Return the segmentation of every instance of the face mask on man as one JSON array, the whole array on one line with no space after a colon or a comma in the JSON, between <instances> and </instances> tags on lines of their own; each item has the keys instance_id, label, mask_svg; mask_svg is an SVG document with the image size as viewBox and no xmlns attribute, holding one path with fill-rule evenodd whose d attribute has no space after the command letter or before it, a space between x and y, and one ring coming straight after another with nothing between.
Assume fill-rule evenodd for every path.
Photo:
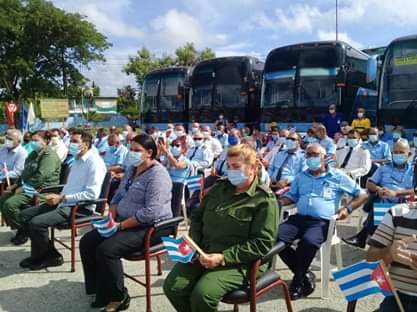
<instances>
[{"instance_id":1,"label":"face mask on man","mask_svg":"<svg viewBox=\"0 0 417 312\"><path fill-rule=\"evenodd\" d=\"M379 138L378 135L369 135L369 140L371 143L375 143L378 142Z\"/></svg>"},{"instance_id":2,"label":"face mask on man","mask_svg":"<svg viewBox=\"0 0 417 312\"><path fill-rule=\"evenodd\" d=\"M396 153L398 154L393 154L393 160L394 164L399 165L404 165L408 160L408 156L406 154L400 153Z\"/></svg>"},{"instance_id":3,"label":"face mask on man","mask_svg":"<svg viewBox=\"0 0 417 312\"><path fill-rule=\"evenodd\" d=\"M396 140L400 139L401 137L401 132L393 132L393 139Z\"/></svg>"},{"instance_id":4,"label":"face mask on man","mask_svg":"<svg viewBox=\"0 0 417 312\"><path fill-rule=\"evenodd\" d=\"M56 136L55 136L51 138L50 144L53 145L58 145L60 140L60 138Z\"/></svg>"},{"instance_id":5,"label":"face mask on man","mask_svg":"<svg viewBox=\"0 0 417 312\"><path fill-rule=\"evenodd\" d=\"M362 112L358 112L357 114L358 118L363 118L364 117L364 113Z\"/></svg>"},{"instance_id":6,"label":"face mask on man","mask_svg":"<svg viewBox=\"0 0 417 312\"><path fill-rule=\"evenodd\" d=\"M291 139L287 139L285 143L286 146L288 150L292 150L296 148L297 146L297 145L296 141Z\"/></svg>"},{"instance_id":7,"label":"face mask on man","mask_svg":"<svg viewBox=\"0 0 417 312\"><path fill-rule=\"evenodd\" d=\"M117 146L115 145L110 146L108 147L108 151L111 153L115 153L117 149Z\"/></svg>"},{"instance_id":8,"label":"face mask on man","mask_svg":"<svg viewBox=\"0 0 417 312\"><path fill-rule=\"evenodd\" d=\"M209 132L207 131L203 131L202 133L204 138L207 139L209 139L211 136Z\"/></svg>"},{"instance_id":9,"label":"face mask on man","mask_svg":"<svg viewBox=\"0 0 417 312\"><path fill-rule=\"evenodd\" d=\"M228 137L228 141L229 145L234 146L232 145L237 145L239 141L238 139L239 138L234 135L229 135Z\"/></svg>"},{"instance_id":10,"label":"face mask on man","mask_svg":"<svg viewBox=\"0 0 417 312\"><path fill-rule=\"evenodd\" d=\"M417 147L417 137L413 137L413 143L414 147Z\"/></svg>"},{"instance_id":11,"label":"face mask on man","mask_svg":"<svg viewBox=\"0 0 417 312\"><path fill-rule=\"evenodd\" d=\"M78 155L80 151L79 148L79 144L71 142L69 146L69 153L74 156L77 156Z\"/></svg>"},{"instance_id":12,"label":"face mask on man","mask_svg":"<svg viewBox=\"0 0 417 312\"><path fill-rule=\"evenodd\" d=\"M351 138L347 140L348 146L353 148L357 146L359 144L359 140L354 138Z\"/></svg>"},{"instance_id":13,"label":"face mask on man","mask_svg":"<svg viewBox=\"0 0 417 312\"><path fill-rule=\"evenodd\" d=\"M38 141L32 141L31 144L33 150L36 151L37 151L42 148L42 144Z\"/></svg>"},{"instance_id":14,"label":"face mask on man","mask_svg":"<svg viewBox=\"0 0 417 312\"><path fill-rule=\"evenodd\" d=\"M14 142L12 140L6 139L5 142L5 146L10 149L13 148L14 148Z\"/></svg>"},{"instance_id":15,"label":"face mask on man","mask_svg":"<svg viewBox=\"0 0 417 312\"><path fill-rule=\"evenodd\" d=\"M194 133L198 132L199 128L197 127L192 127L192 133Z\"/></svg>"},{"instance_id":16,"label":"face mask on man","mask_svg":"<svg viewBox=\"0 0 417 312\"><path fill-rule=\"evenodd\" d=\"M194 140L195 145L197 148L203 145L203 144L202 140Z\"/></svg>"},{"instance_id":17,"label":"face mask on man","mask_svg":"<svg viewBox=\"0 0 417 312\"><path fill-rule=\"evenodd\" d=\"M336 112L336 110L334 109L329 109L329 113L331 114L335 114Z\"/></svg>"},{"instance_id":18,"label":"face mask on man","mask_svg":"<svg viewBox=\"0 0 417 312\"><path fill-rule=\"evenodd\" d=\"M321 167L321 158L319 157L310 157L306 159L306 163L308 168L312 171L316 171L320 169Z\"/></svg>"},{"instance_id":19,"label":"face mask on man","mask_svg":"<svg viewBox=\"0 0 417 312\"><path fill-rule=\"evenodd\" d=\"M129 132L125 130L123 132L122 130L122 135L125 139L126 138Z\"/></svg>"},{"instance_id":20,"label":"face mask on man","mask_svg":"<svg viewBox=\"0 0 417 312\"><path fill-rule=\"evenodd\" d=\"M243 172L241 169L228 169L227 172L227 177L231 184L235 186L239 186L244 184L247 182L248 178Z\"/></svg>"}]
</instances>

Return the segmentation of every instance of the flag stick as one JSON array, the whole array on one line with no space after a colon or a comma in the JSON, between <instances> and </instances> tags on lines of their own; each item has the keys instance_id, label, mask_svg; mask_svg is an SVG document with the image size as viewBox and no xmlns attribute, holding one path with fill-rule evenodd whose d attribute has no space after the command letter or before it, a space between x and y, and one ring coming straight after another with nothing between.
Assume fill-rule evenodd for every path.
<instances>
[{"instance_id":1,"label":"flag stick","mask_svg":"<svg viewBox=\"0 0 417 312\"><path fill-rule=\"evenodd\" d=\"M8 170L6 162L4 162L4 170L6 177L6 179L8 187L9 187L11 186L10 179L8 175Z\"/></svg>"},{"instance_id":2,"label":"flag stick","mask_svg":"<svg viewBox=\"0 0 417 312\"><path fill-rule=\"evenodd\" d=\"M384 262L385 261L380 261L380 264L389 284L389 285L392 290L396 301L400 310L400 312L405 312L404 308L400 299L397 291L393 284L387 268Z\"/></svg>"},{"instance_id":3,"label":"flag stick","mask_svg":"<svg viewBox=\"0 0 417 312\"><path fill-rule=\"evenodd\" d=\"M186 234L185 233L184 238L202 257L207 258L207 254L196 244L188 234Z\"/></svg>"}]
</instances>

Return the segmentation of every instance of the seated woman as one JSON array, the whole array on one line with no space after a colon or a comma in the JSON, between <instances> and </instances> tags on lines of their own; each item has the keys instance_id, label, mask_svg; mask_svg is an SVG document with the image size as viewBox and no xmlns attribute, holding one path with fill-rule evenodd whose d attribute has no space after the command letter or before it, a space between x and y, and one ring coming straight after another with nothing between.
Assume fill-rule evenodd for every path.
<instances>
[{"instance_id":1,"label":"seated woman","mask_svg":"<svg viewBox=\"0 0 417 312\"><path fill-rule=\"evenodd\" d=\"M97 299L90 305L96 308L105 307L103 311L118 311L128 308L130 299L127 290L124 286L122 262L120 258L143 249L145 234L148 227L155 223L172 217L171 204L171 194L172 184L167 171L163 166L154 160L157 154L157 146L150 135L142 134L137 136L132 140L130 152L128 156L132 165L128 169L110 205L110 212L116 221L118 231L108 238L101 237L97 230L89 232L83 236L80 242L80 251L83 267L87 294L95 294Z\"/></svg>"},{"instance_id":2,"label":"seated woman","mask_svg":"<svg viewBox=\"0 0 417 312\"><path fill-rule=\"evenodd\" d=\"M185 155L186 147L181 140L177 139L171 143L169 150L166 145L160 141L158 143L158 147L161 153L166 156L166 162L165 160L166 167L173 182L177 182L184 183L186 178L190 175L191 169L191 163L189 159Z\"/></svg>"},{"instance_id":3,"label":"seated woman","mask_svg":"<svg viewBox=\"0 0 417 312\"><path fill-rule=\"evenodd\" d=\"M207 258L200 258L188 264L177 263L166 279L164 285L164 292L176 310L184 312L191 311L197 312L216 311L218 304L225 294L241 287L245 283L246 275L251 263L257 258L266 254L274 244L278 221L278 209L275 197L267 185L260 184L259 174L261 168L254 149L247 145L240 144L229 148L227 156L227 178L221 179L215 184L205 196L199 208L193 211L190 232L192 239L208 254ZM268 267L264 265L260 269L263 273Z\"/></svg>"}]
</instances>

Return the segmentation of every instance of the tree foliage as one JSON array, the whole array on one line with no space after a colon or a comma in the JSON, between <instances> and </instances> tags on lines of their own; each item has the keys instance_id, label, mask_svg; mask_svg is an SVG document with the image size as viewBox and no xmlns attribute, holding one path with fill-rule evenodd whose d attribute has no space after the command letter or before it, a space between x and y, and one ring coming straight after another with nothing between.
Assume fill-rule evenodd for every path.
<instances>
[{"instance_id":1,"label":"tree foliage","mask_svg":"<svg viewBox=\"0 0 417 312\"><path fill-rule=\"evenodd\" d=\"M128 85L118 89L117 88L118 98L117 104L118 106L118 111L123 115L131 114L135 116L139 114L138 103L138 99L136 90L132 87L132 86Z\"/></svg>"},{"instance_id":2,"label":"tree foliage","mask_svg":"<svg viewBox=\"0 0 417 312\"><path fill-rule=\"evenodd\" d=\"M210 59L215 57L215 53L212 49L208 48L201 51L197 51L193 43L186 43L184 46L180 47L175 50L175 55L162 55L162 57L158 57L153 54L145 47L139 50L135 56L129 57L128 63L123 70L129 75L132 74L136 77L137 82L140 88L143 83L145 75L149 72L156 69L166 67L178 65L183 66L191 66L202 60Z\"/></svg>"},{"instance_id":3,"label":"tree foliage","mask_svg":"<svg viewBox=\"0 0 417 312\"><path fill-rule=\"evenodd\" d=\"M21 95L25 97L46 96L69 96L76 95L80 87L86 85L86 80L78 69L82 66L87 67L92 61L105 61L103 53L110 45L107 41L106 37L97 31L94 25L86 21L85 17L75 13L69 13L57 8L51 3L44 0L0 0L0 64L0 89L2 98L17 98Z\"/></svg>"}]
</instances>

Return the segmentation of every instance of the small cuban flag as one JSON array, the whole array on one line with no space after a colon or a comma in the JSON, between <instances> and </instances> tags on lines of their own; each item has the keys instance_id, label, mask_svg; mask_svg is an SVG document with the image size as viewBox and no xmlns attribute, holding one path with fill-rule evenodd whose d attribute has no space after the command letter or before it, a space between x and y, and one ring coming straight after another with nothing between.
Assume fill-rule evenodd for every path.
<instances>
[{"instance_id":1,"label":"small cuban flag","mask_svg":"<svg viewBox=\"0 0 417 312\"><path fill-rule=\"evenodd\" d=\"M109 237L116 233L118 229L116 224L112 217L112 216L111 212L107 217L104 218L99 220L95 220L91 221L91 223L102 237L108 238Z\"/></svg>"},{"instance_id":2,"label":"small cuban flag","mask_svg":"<svg viewBox=\"0 0 417 312\"><path fill-rule=\"evenodd\" d=\"M183 237L176 239L169 237L161 237L164 246L168 253L169 258L173 261L178 262L185 263L189 263L193 257L195 253L193 249Z\"/></svg>"},{"instance_id":3,"label":"small cuban flag","mask_svg":"<svg viewBox=\"0 0 417 312\"><path fill-rule=\"evenodd\" d=\"M187 186L190 193L201 190L202 186L202 179L203 179L201 175L196 175L198 176L191 176L185 179L185 183Z\"/></svg>"},{"instance_id":4,"label":"small cuban flag","mask_svg":"<svg viewBox=\"0 0 417 312\"><path fill-rule=\"evenodd\" d=\"M385 215L388 211L391 208L395 205L397 204L393 203L374 203L373 207L374 209L374 225L377 226L381 223Z\"/></svg>"},{"instance_id":5,"label":"small cuban flag","mask_svg":"<svg viewBox=\"0 0 417 312\"><path fill-rule=\"evenodd\" d=\"M332 273L335 279L336 284L338 285L348 301L354 301L372 294L381 293L385 296L391 296L395 295L394 291L389 278L386 273L384 264L377 262L369 262L363 261Z\"/></svg>"},{"instance_id":6,"label":"small cuban flag","mask_svg":"<svg viewBox=\"0 0 417 312\"><path fill-rule=\"evenodd\" d=\"M23 183L22 185L23 191L25 194L26 195L32 197L39 194L36 190L35 188L30 185L26 183L22 182Z\"/></svg>"}]
</instances>

